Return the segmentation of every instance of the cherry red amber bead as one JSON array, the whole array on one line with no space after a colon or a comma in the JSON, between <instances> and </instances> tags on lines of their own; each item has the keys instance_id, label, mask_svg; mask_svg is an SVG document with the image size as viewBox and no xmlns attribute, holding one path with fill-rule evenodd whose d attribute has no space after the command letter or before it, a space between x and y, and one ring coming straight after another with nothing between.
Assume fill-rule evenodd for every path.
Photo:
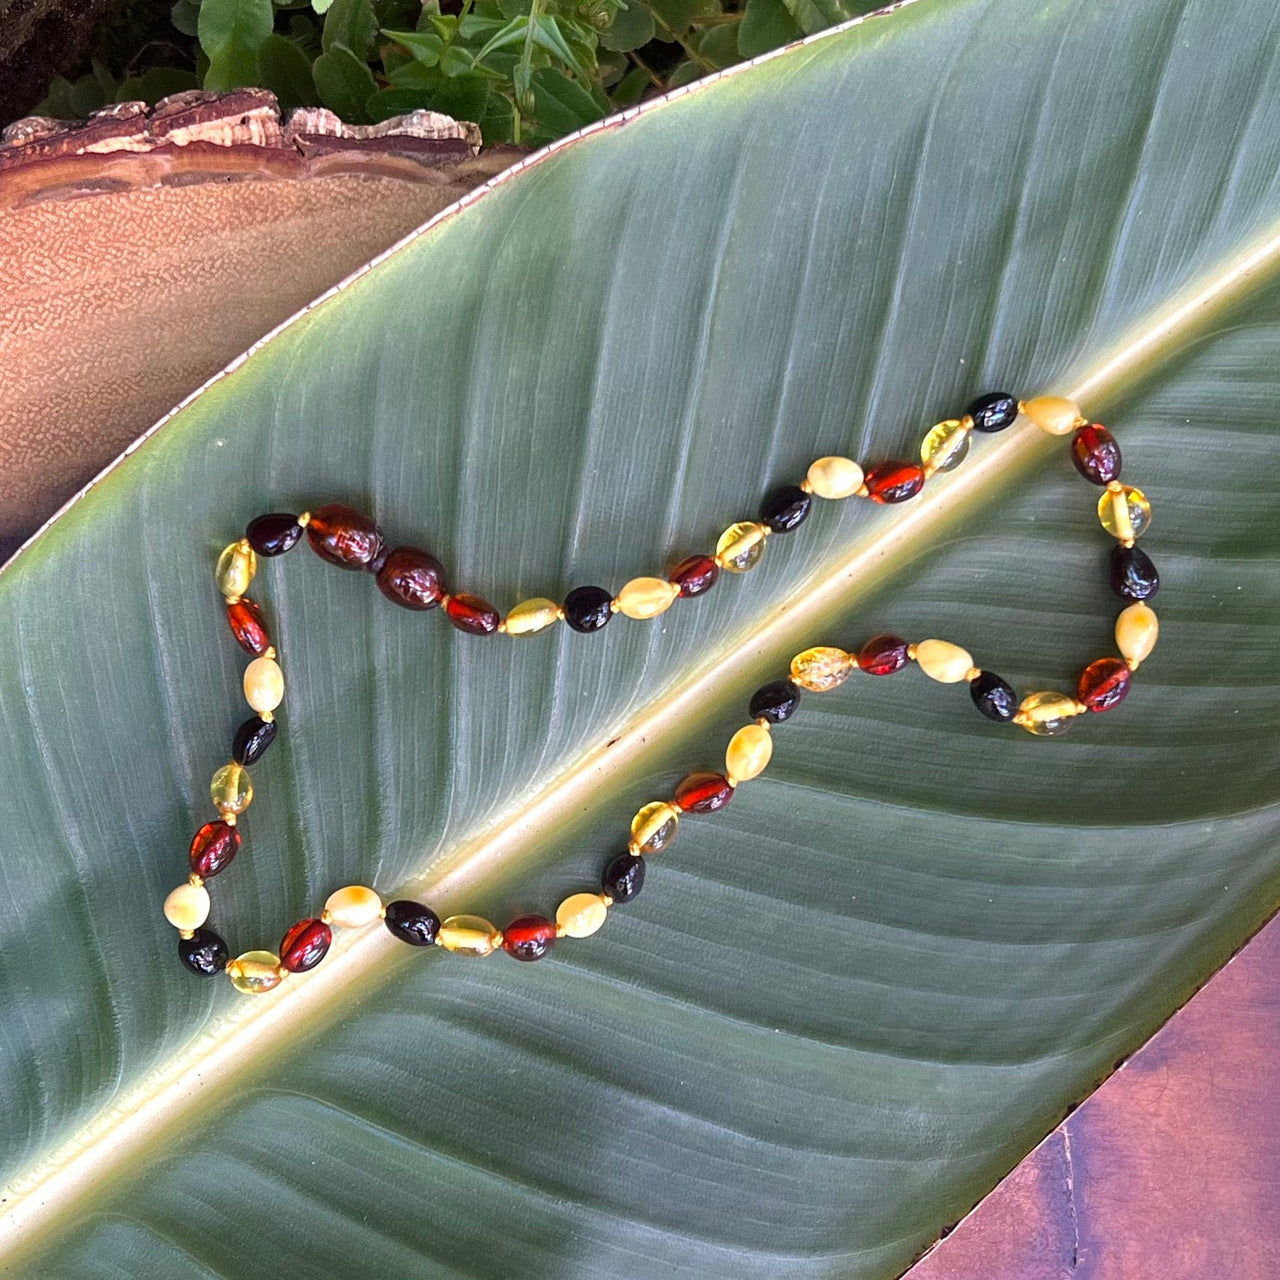
<instances>
[{"instance_id":1,"label":"cherry red amber bead","mask_svg":"<svg viewBox=\"0 0 1280 1280\"><path fill-rule=\"evenodd\" d=\"M271 645L271 640L259 607L250 600L242 598L236 602L227 605L227 619L232 632L242 649L254 657L262 656Z\"/></svg>"},{"instance_id":2,"label":"cherry red amber bead","mask_svg":"<svg viewBox=\"0 0 1280 1280\"><path fill-rule=\"evenodd\" d=\"M332 932L329 926L320 919L305 919L292 926L283 937L279 949L280 963L291 972L302 973L314 968L323 960L332 942Z\"/></svg>"},{"instance_id":3,"label":"cherry red amber bead","mask_svg":"<svg viewBox=\"0 0 1280 1280\"><path fill-rule=\"evenodd\" d=\"M1077 429L1072 438L1070 449L1073 463L1084 478L1097 485L1104 486L1119 478L1121 471L1121 452L1117 441L1107 429L1099 424L1089 424Z\"/></svg>"},{"instance_id":4,"label":"cherry red amber bead","mask_svg":"<svg viewBox=\"0 0 1280 1280\"><path fill-rule=\"evenodd\" d=\"M887 633L868 640L859 651L856 658L857 664L861 670L867 673L880 676L892 674L904 668L910 661L908 641Z\"/></svg>"},{"instance_id":5,"label":"cherry red amber bead","mask_svg":"<svg viewBox=\"0 0 1280 1280\"><path fill-rule=\"evenodd\" d=\"M870 498L880 504L893 504L905 501L917 495L923 488L925 481L924 469L916 464L898 461L880 463L865 473L864 481Z\"/></svg>"},{"instance_id":6,"label":"cherry red amber bead","mask_svg":"<svg viewBox=\"0 0 1280 1280\"><path fill-rule=\"evenodd\" d=\"M557 937L556 926L552 921L533 914L514 921L503 930L503 949L516 960L533 961L543 958L553 947Z\"/></svg>"},{"instance_id":7,"label":"cherry red amber bead","mask_svg":"<svg viewBox=\"0 0 1280 1280\"><path fill-rule=\"evenodd\" d=\"M716 582L720 574L719 566L713 557L705 555L694 555L683 560L672 569L668 580L678 586L682 597L695 597L709 590Z\"/></svg>"},{"instance_id":8,"label":"cherry red amber bead","mask_svg":"<svg viewBox=\"0 0 1280 1280\"><path fill-rule=\"evenodd\" d=\"M1090 711L1100 712L1112 709L1122 702L1130 691L1132 676L1131 670L1121 659L1110 657L1097 660L1090 664L1081 672L1077 687L1077 699L1086 705Z\"/></svg>"},{"instance_id":9,"label":"cherry red amber bead","mask_svg":"<svg viewBox=\"0 0 1280 1280\"><path fill-rule=\"evenodd\" d=\"M213 821L203 825L194 836L189 850L189 861L192 872L206 879L213 877L230 865L241 847L241 836L237 828L223 821Z\"/></svg>"},{"instance_id":10,"label":"cherry red amber bead","mask_svg":"<svg viewBox=\"0 0 1280 1280\"><path fill-rule=\"evenodd\" d=\"M486 635L496 632L501 620L498 610L490 603L477 596L466 594L449 596L445 605L445 611L451 623L460 630L469 634Z\"/></svg>"},{"instance_id":11,"label":"cherry red amber bead","mask_svg":"<svg viewBox=\"0 0 1280 1280\"><path fill-rule=\"evenodd\" d=\"M251 520L246 529L246 537L254 551L259 555L269 557L279 555L291 549L302 536L302 527L293 513L268 513Z\"/></svg>"},{"instance_id":12,"label":"cherry red amber bead","mask_svg":"<svg viewBox=\"0 0 1280 1280\"><path fill-rule=\"evenodd\" d=\"M326 505L313 512L306 528L309 543L321 558L337 566L350 569L367 569L377 558L383 547L383 537L378 525L369 517L343 504L334 503Z\"/></svg>"},{"instance_id":13,"label":"cherry red amber bead","mask_svg":"<svg viewBox=\"0 0 1280 1280\"><path fill-rule=\"evenodd\" d=\"M382 594L395 603L412 610L421 611L436 607L445 593L444 569L438 560L425 551L412 547L396 547L386 556L376 574L377 585Z\"/></svg>"},{"instance_id":14,"label":"cherry red amber bead","mask_svg":"<svg viewBox=\"0 0 1280 1280\"><path fill-rule=\"evenodd\" d=\"M700 772L689 775L680 782L675 791L675 802L682 811L699 814L715 812L726 806L732 797L734 789L722 774L710 772Z\"/></svg>"}]
</instances>

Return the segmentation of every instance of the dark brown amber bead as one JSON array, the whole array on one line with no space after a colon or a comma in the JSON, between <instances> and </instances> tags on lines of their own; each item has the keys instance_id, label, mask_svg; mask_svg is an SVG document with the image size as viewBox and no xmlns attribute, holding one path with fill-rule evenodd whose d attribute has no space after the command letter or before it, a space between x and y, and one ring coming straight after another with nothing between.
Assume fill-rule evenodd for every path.
<instances>
[{"instance_id":1,"label":"dark brown amber bead","mask_svg":"<svg viewBox=\"0 0 1280 1280\"><path fill-rule=\"evenodd\" d=\"M383 545L383 536L377 524L369 517L343 504L326 504L313 513L306 529L308 540L317 554L330 563L345 568L359 570L368 568L378 555Z\"/></svg>"},{"instance_id":2,"label":"dark brown amber bead","mask_svg":"<svg viewBox=\"0 0 1280 1280\"><path fill-rule=\"evenodd\" d=\"M379 589L388 599L408 609L419 611L427 610L438 605L445 592L444 570L440 562L428 553L416 548L404 546L390 551L377 571L376 580Z\"/></svg>"},{"instance_id":3,"label":"dark brown amber bead","mask_svg":"<svg viewBox=\"0 0 1280 1280\"><path fill-rule=\"evenodd\" d=\"M760 520L774 532L788 532L794 530L808 517L812 504L812 496L796 485L786 485L778 488L769 493L763 501L760 510Z\"/></svg>"},{"instance_id":4,"label":"dark brown amber bead","mask_svg":"<svg viewBox=\"0 0 1280 1280\"><path fill-rule=\"evenodd\" d=\"M897 504L915 496L924 488L925 474L922 467L916 464L898 461L880 463L865 473L864 480L870 498L880 504Z\"/></svg>"},{"instance_id":5,"label":"dark brown amber bead","mask_svg":"<svg viewBox=\"0 0 1280 1280\"><path fill-rule=\"evenodd\" d=\"M680 588L680 596L686 598L698 596L710 589L716 582L720 574L720 568L713 557L705 555L694 555L683 560L673 568L668 579Z\"/></svg>"},{"instance_id":6,"label":"dark brown amber bead","mask_svg":"<svg viewBox=\"0 0 1280 1280\"><path fill-rule=\"evenodd\" d=\"M1015 690L1007 681L992 672L982 671L970 683L970 694L977 709L987 718L1000 723L1013 721L1019 706L1019 700Z\"/></svg>"},{"instance_id":7,"label":"dark brown amber bead","mask_svg":"<svg viewBox=\"0 0 1280 1280\"><path fill-rule=\"evenodd\" d=\"M605 868L601 880L602 891L619 904L629 902L639 894L643 886L646 868L644 858L627 852L613 859Z\"/></svg>"},{"instance_id":8,"label":"dark brown amber bead","mask_svg":"<svg viewBox=\"0 0 1280 1280\"><path fill-rule=\"evenodd\" d=\"M1149 556L1139 548L1116 545L1110 555L1110 583L1113 590L1121 598L1132 601L1149 600L1157 594L1160 581L1158 571Z\"/></svg>"},{"instance_id":9,"label":"dark brown amber bead","mask_svg":"<svg viewBox=\"0 0 1280 1280\"><path fill-rule=\"evenodd\" d=\"M439 917L425 905L409 900L396 900L385 906L384 922L389 931L400 940L412 946L430 946L434 944L440 925Z\"/></svg>"},{"instance_id":10,"label":"dark brown amber bead","mask_svg":"<svg viewBox=\"0 0 1280 1280\"><path fill-rule=\"evenodd\" d=\"M791 680L783 679L768 683L755 691L749 703L748 712L752 719L765 719L772 723L780 723L788 719L798 708L801 695L800 690Z\"/></svg>"},{"instance_id":11,"label":"dark brown amber bead","mask_svg":"<svg viewBox=\"0 0 1280 1280\"><path fill-rule=\"evenodd\" d=\"M237 641L246 652L255 657L262 656L271 645L271 640L259 607L246 597L227 605L227 616L230 627Z\"/></svg>"},{"instance_id":12,"label":"dark brown amber bead","mask_svg":"<svg viewBox=\"0 0 1280 1280\"><path fill-rule=\"evenodd\" d=\"M194 836L189 851L189 862L192 871L206 879L213 877L230 865L241 847L241 836L238 829L222 821L213 821L203 825Z\"/></svg>"},{"instance_id":13,"label":"dark brown amber bead","mask_svg":"<svg viewBox=\"0 0 1280 1280\"><path fill-rule=\"evenodd\" d=\"M178 944L178 954L183 964L194 973L203 976L215 976L225 969L230 957L228 945L220 936L210 929L201 927L194 930L189 938L180 937Z\"/></svg>"},{"instance_id":14,"label":"dark brown amber bead","mask_svg":"<svg viewBox=\"0 0 1280 1280\"><path fill-rule=\"evenodd\" d=\"M908 641L888 633L871 638L863 645L856 657L857 664L861 670L867 673L880 676L892 674L904 668L910 661Z\"/></svg>"},{"instance_id":15,"label":"dark brown amber bead","mask_svg":"<svg viewBox=\"0 0 1280 1280\"><path fill-rule=\"evenodd\" d=\"M675 802L682 811L700 814L714 812L726 806L732 798L734 789L722 774L711 772L698 772L687 776L678 785L675 791Z\"/></svg>"},{"instance_id":16,"label":"dark brown amber bead","mask_svg":"<svg viewBox=\"0 0 1280 1280\"><path fill-rule=\"evenodd\" d=\"M295 515L288 513L270 513L258 517L251 521L246 529L246 537L256 554L269 557L279 555L291 549L302 536L302 528Z\"/></svg>"},{"instance_id":17,"label":"dark brown amber bead","mask_svg":"<svg viewBox=\"0 0 1280 1280\"><path fill-rule=\"evenodd\" d=\"M544 957L554 946L556 939L556 927L554 923L540 916L532 915L515 920L503 930L503 949L515 959L523 961L535 961Z\"/></svg>"},{"instance_id":18,"label":"dark brown amber bead","mask_svg":"<svg viewBox=\"0 0 1280 1280\"><path fill-rule=\"evenodd\" d=\"M496 632L501 620L498 610L488 602L477 596L466 594L449 596L445 605L445 611L451 623L460 630L469 634L486 635Z\"/></svg>"},{"instance_id":19,"label":"dark brown amber bead","mask_svg":"<svg viewBox=\"0 0 1280 1280\"><path fill-rule=\"evenodd\" d=\"M980 432L991 433L1001 431L1012 425L1018 415L1018 403L1016 398L1008 393L998 392L984 395L973 401L966 409L966 413L973 421L975 429Z\"/></svg>"},{"instance_id":20,"label":"dark brown amber bead","mask_svg":"<svg viewBox=\"0 0 1280 1280\"><path fill-rule=\"evenodd\" d=\"M1078 428L1073 435L1070 448L1073 462L1084 478L1097 485L1104 486L1120 477L1121 469L1121 453L1118 443L1110 432L1101 424L1090 424Z\"/></svg>"},{"instance_id":21,"label":"dark brown amber bead","mask_svg":"<svg viewBox=\"0 0 1280 1280\"><path fill-rule=\"evenodd\" d=\"M232 758L236 763L246 767L253 765L262 757L274 741L279 729L279 721L274 719L267 721L257 716L253 716L240 725L233 738Z\"/></svg>"},{"instance_id":22,"label":"dark brown amber bead","mask_svg":"<svg viewBox=\"0 0 1280 1280\"><path fill-rule=\"evenodd\" d=\"M597 586L585 586L570 590L563 603L565 621L572 630L582 633L594 632L603 628L612 618L612 594L605 589Z\"/></svg>"},{"instance_id":23,"label":"dark brown amber bead","mask_svg":"<svg viewBox=\"0 0 1280 1280\"><path fill-rule=\"evenodd\" d=\"M320 919L306 919L297 923L286 932L279 947L280 963L292 973L302 973L314 968L323 960L332 942L332 932L330 926Z\"/></svg>"},{"instance_id":24,"label":"dark brown amber bead","mask_svg":"<svg viewBox=\"0 0 1280 1280\"><path fill-rule=\"evenodd\" d=\"M1081 672L1077 687L1077 698L1093 712L1102 712L1118 706L1126 697L1131 687L1132 673L1128 667L1121 659L1110 657L1094 661Z\"/></svg>"}]
</instances>

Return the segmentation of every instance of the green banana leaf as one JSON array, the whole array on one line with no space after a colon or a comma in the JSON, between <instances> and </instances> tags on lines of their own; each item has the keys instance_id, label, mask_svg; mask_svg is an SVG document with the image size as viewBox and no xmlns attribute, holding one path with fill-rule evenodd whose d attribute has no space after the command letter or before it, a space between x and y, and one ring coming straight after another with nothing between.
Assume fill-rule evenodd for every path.
<instances>
[{"instance_id":1,"label":"green banana leaf","mask_svg":"<svg viewBox=\"0 0 1280 1280\"><path fill-rule=\"evenodd\" d=\"M0 1270L21 1277L892 1277L971 1204L1250 935L1278 902L1278 795L1280 172L1276 7L1260 1L917 0L590 130L506 176L269 339L115 466L0 574L0 1003ZM241 664L210 577L215 554L256 513L344 500L374 512L392 538L431 546L457 585L503 602L651 572L699 548L821 453L909 457L928 425L992 388L1071 391L1121 438L1128 476L1152 497L1163 638L1126 705L1049 741L983 721L964 692L909 672L812 696L778 733L774 763L719 815L687 819L638 900L536 966L413 952L376 928L342 941L318 970L256 1000L183 971L161 910L238 721ZM271 614L290 685L280 742L256 769L244 852L213 885L214 923L238 950L266 946L348 881L505 921L593 884L639 803L668 793L685 769L717 766L750 691L808 643L854 644L879 631L952 638L1023 689L1069 687L1083 663L1112 649L1104 535L1064 447L1026 425L977 443L967 463L905 508L822 502L801 530L772 538L761 566L647 624L617 618L602 634L476 639L388 605L365 576L331 570L304 548L262 567L254 592Z\"/></svg>"}]
</instances>

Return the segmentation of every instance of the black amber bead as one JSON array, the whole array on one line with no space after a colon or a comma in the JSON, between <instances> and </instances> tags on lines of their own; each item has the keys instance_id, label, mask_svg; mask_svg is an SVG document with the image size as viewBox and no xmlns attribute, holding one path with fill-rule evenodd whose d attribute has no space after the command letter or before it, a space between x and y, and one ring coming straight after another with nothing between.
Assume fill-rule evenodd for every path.
<instances>
[{"instance_id":1,"label":"black amber bead","mask_svg":"<svg viewBox=\"0 0 1280 1280\"><path fill-rule=\"evenodd\" d=\"M1018 415L1018 402L1016 398L1004 392L986 394L972 402L966 410L966 414L972 418L975 429L980 432L993 433L1003 430L1012 425Z\"/></svg>"},{"instance_id":2,"label":"black amber bead","mask_svg":"<svg viewBox=\"0 0 1280 1280\"><path fill-rule=\"evenodd\" d=\"M255 715L240 725L234 736L232 755L235 762L246 767L253 765L261 758L276 738L279 727L278 720L265 721Z\"/></svg>"},{"instance_id":3,"label":"black amber bead","mask_svg":"<svg viewBox=\"0 0 1280 1280\"><path fill-rule=\"evenodd\" d=\"M271 557L282 554L292 548L302 536L302 527L298 522L296 516L290 513L270 513L258 517L251 521L246 529L246 537L254 551L259 555Z\"/></svg>"},{"instance_id":4,"label":"black amber bead","mask_svg":"<svg viewBox=\"0 0 1280 1280\"><path fill-rule=\"evenodd\" d=\"M800 700L800 690L792 681L784 679L769 683L761 687L752 695L748 709L750 717L754 719L764 718L773 723L779 723L789 718L798 708Z\"/></svg>"},{"instance_id":5,"label":"black amber bead","mask_svg":"<svg viewBox=\"0 0 1280 1280\"><path fill-rule=\"evenodd\" d=\"M178 953L183 964L193 972L203 976L214 976L224 970L230 957L227 943L213 931L204 927L193 930L191 938L179 938Z\"/></svg>"},{"instance_id":6,"label":"black amber bead","mask_svg":"<svg viewBox=\"0 0 1280 1280\"><path fill-rule=\"evenodd\" d=\"M618 903L625 903L637 897L643 886L646 868L644 858L627 853L623 853L611 861L604 870L601 880L602 891Z\"/></svg>"},{"instance_id":7,"label":"black amber bead","mask_svg":"<svg viewBox=\"0 0 1280 1280\"><path fill-rule=\"evenodd\" d=\"M1159 576L1154 564L1145 552L1136 547L1126 547L1118 545L1112 550L1110 557L1110 583L1113 590L1121 598L1132 601L1143 601L1155 596L1159 588Z\"/></svg>"},{"instance_id":8,"label":"black amber bead","mask_svg":"<svg viewBox=\"0 0 1280 1280\"><path fill-rule=\"evenodd\" d=\"M612 618L612 594L601 587L587 586L574 589L566 596L563 606L566 621L569 627L578 632L588 633L601 630Z\"/></svg>"},{"instance_id":9,"label":"black amber bead","mask_svg":"<svg viewBox=\"0 0 1280 1280\"><path fill-rule=\"evenodd\" d=\"M433 945L441 923L437 915L424 905L408 900L397 900L386 905L384 918L386 926L393 935L405 943L415 946L428 946Z\"/></svg>"},{"instance_id":10,"label":"black amber bead","mask_svg":"<svg viewBox=\"0 0 1280 1280\"><path fill-rule=\"evenodd\" d=\"M982 671L970 684L970 692L975 706L985 717L998 722L1007 722L1013 719L1017 711L1019 700L1013 687L992 672Z\"/></svg>"},{"instance_id":11,"label":"black amber bead","mask_svg":"<svg viewBox=\"0 0 1280 1280\"><path fill-rule=\"evenodd\" d=\"M787 532L795 529L807 518L812 504L812 497L796 485L787 485L774 490L766 496L760 507L760 520L774 532Z\"/></svg>"}]
</instances>

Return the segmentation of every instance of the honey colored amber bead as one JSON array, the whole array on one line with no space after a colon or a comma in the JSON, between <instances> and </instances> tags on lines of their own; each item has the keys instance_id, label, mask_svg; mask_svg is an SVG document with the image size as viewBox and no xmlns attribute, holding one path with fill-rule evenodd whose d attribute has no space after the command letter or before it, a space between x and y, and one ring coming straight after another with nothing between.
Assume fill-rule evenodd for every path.
<instances>
[{"instance_id":1,"label":"honey colored amber bead","mask_svg":"<svg viewBox=\"0 0 1280 1280\"><path fill-rule=\"evenodd\" d=\"M928 473L947 472L959 466L967 456L970 446L972 426L971 421L952 419L940 422L930 429L922 441L920 453L923 466Z\"/></svg>"},{"instance_id":2,"label":"honey colored amber bead","mask_svg":"<svg viewBox=\"0 0 1280 1280\"><path fill-rule=\"evenodd\" d=\"M716 547L716 560L727 571L735 573L746 572L758 564L764 553L767 531L764 525L743 520L730 526L721 534Z\"/></svg>"},{"instance_id":3,"label":"honey colored amber bead","mask_svg":"<svg viewBox=\"0 0 1280 1280\"><path fill-rule=\"evenodd\" d=\"M967 679L974 666L971 655L959 645L939 639L927 639L915 645L915 658L922 671L933 680L944 683L957 683Z\"/></svg>"},{"instance_id":4,"label":"honey colored amber bead","mask_svg":"<svg viewBox=\"0 0 1280 1280\"><path fill-rule=\"evenodd\" d=\"M1092 662L1082 671L1077 683L1077 697L1092 712L1100 712L1112 709L1122 702L1130 690L1132 678L1131 671L1122 660L1107 656Z\"/></svg>"},{"instance_id":5,"label":"honey colored amber bead","mask_svg":"<svg viewBox=\"0 0 1280 1280\"><path fill-rule=\"evenodd\" d=\"M826 456L815 461L808 470L806 478L810 489L815 495L825 499L834 500L846 498L856 493L863 484L864 474L858 463L849 458L841 456Z\"/></svg>"},{"instance_id":6,"label":"honey colored amber bead","mask_svg":"<svg viewBox=\"0 0 1280 1280\"><path fill-rule=\"evenodd\" d=\"M725 761L727 778L734 784L753 779L763 772L770 761L773 749L772 735L769 730L758 724L752 723L741 728L733 735L726 749Z\"/></svg>"},{"instance_id":7,"label":"honey colored amber bead","mask_svg":"<svg viewBox=\"0 0 1280 1280\"><path fill-rule=\"evenodd\" d=\"M1078 404L1068 398L1057 396L1039 396L1022 404L1023 413L1038 427L1050 435L1067 435L1083 422Z\"/></svg>"},{"instance_id":8,"label":"honey colored amber bead","mask_svg":"<svg viewBox=\"0 0 1280 1280\"><path fill-rule=\"evenodd\" d=\"M698 814L705 814L715 812L725 807L733 797L734 787L723 775L711 772L698 772L685 776L675 789L675 801L681 810Z\"/></svg>"},{"instance_id":9,"label":"honey colored amber bead","mask_svg":"<svg viewBox=\"0 0 1280 1280\"><path fill-rule=\"evenodd\" d=\"M283 980L284 975L278 955L264 950L254 950L242 954L226 964L226 972L236 990L246 994L261 994L276 988Z\"/></svg>"},{"instance_id":10,"label":"honey colored amber bead","mask_svg":"<svg viewBox=\"0 0 1280 1280\"><path fill-rule=\"evenodd\" d=\"M247 541L240 540L227 546L220 554L215 569L215 580L219 591L229 599L241 598L247 590L256 572L257 557Z\"/></svg>"},{"instance_id":11,"label":"honey colored amber bead","mask_svg":"<svg viewBox=\"0 0 1280 1280\"><path fill-rule=\"evenodd\" d=\"M485 957L502 944L503 936L491 922L476 915L456 915L443 920L436 935L436 944L455 954L473 957Z\"/></svg>"},{"instance_id":12,"label":"honey colored amber bead","mask_svg":"<svg viewBox=\"0 0 1280 1280\"><path fill-rule=\"evenodd\" d=\"M1083 710L1076 699L1056 691L1042 691L1028 695L1021 702L1013 721L1037 736L1053 736L1065 732L1070 726L1072 719Z\"/></svg>"},{"instance_id":13,"label":"honey colored amber bead","mask_svg":"<svg viewBox=\"0 0 1280 1280\"><path fill-rule=\"evenodd\" d=\"M793 682L805 689L817 692L829 691L844 683L856 667L854 656L839 648L828 646L816 646L808 649L794 656L790 665L790 675Z\"/></svg>"},{"instance_id":14,"label":"honey colored amber bead","mask_svg":"<svg viewBox=\"0 0 1280 1280\"><path fill-rule=\"evenodd\" d=\"M641 620L653 617L667 610L679 594L679 586L664 579L655 577L641 577L630 580L622 587L616 598L618 611L633 619Z\"/></svg>"},{"instance_id":15,"label":"honey colored amber bead","mask_svg":"<svg viewBox=\"0 0 1280 1280\"><path fill-rule=\"evenodd\" d=\"M193 931L206 923L210 910L210 895L203 885L184 883L172 890L164 900L163 911L168 922L180 931Z\"/></svg>"},{"instance_id":16,"label":"honey colored amber bead","mask_svg":"<svg viewBox=\"0 0 1280 1280\"><path fill-rule=\"evenodd\" d=\"M1134 486L1120 485L1114 489L1111 485L1098 501L1098 516L1104 530L1122 542L1129 542L1138 538L1150 526L1152 515L1151 505L1143 492Z\"/></svg>"},{"instance_id":17,"label":"honey colored amber bead","mask_svg":"<svg viewBox=\"0 0 1280 1280\"><path fill-rule=\"evenodd\" d=\"M272 658L264 657L255 658L244 671L243 688L246 699L251 708L260 713L273 711L282 702L284 694L284 676L279 664Z\"/></svg>"},{"instance_id":18,"label":"honey colored amber bead","mask_svg":"<svg viewBox=\"0 0 1280 1280\"><path fill-rule=\"evenodd\" d=\"M559 619L559 606L556 601L546 598L534 598L524 601L513 607L505 619L505 632L513 636L524 636L536 634L555 624Z\"/></svg>"},{"instance_id":19,"label":"honey colored amber bead","mask_svg":"<svg viewBox=\"0 0 1280 1280\"><path fill-rule=\"evenodd\" d=\"M253 787L247 770L233 761L216 771L211 781L210 792L214 806L223 814L240 814L248 808L253 796Z\"/></svg>"},{"instance_id":20,"label":"honey colored amber bead","mask_svg":"<svg viewBox=\"0 0 1280 1280\"><path fill-rule=\"evenodd\" d=\"M360 928L380 918L382 913L382 903L377 893L368 886L348 885L332 893L325 902L324 915L329 923L346 928Z\"/></svg>"},{"instance_id":21,"label":"honey colored amber bead","mask_svg":"<svg viewBox=\"0 0 1280 1280\"><path fill-rule=\"evenodd\" d=\"M1158 638L1159 624L1155 613L1146 603L1136 602L1121 611L1116 620L1115 629L1116 644L1131 671L1136 671L1141 663L1152 653Z\"/></svg>"},{"instance_id":22,"label":"honey colored amber bead","mask_svg":"<svg viewBox=\"0 0 1280 1280\"><path fill-rule=\"evenodd\" d=\"M556 911L556 923L559 933L574 938L585 938L599 930L607 918L607 905L602 895L595 893L580 893L569 896L561 902Z\"/></svg>"},{"instance_id":23,"label":"honey colored amber bead","mask_svg":"<svg viewBox=\"0 0 1280 1280\"><path fill-rule=\"evenodd\" d=\"M227 619L233 634L240 645L246 652L255 657L263 655L271 645L269 633L259 608L253 601L242 598L227 604Z\"/></svg>"},{"instance_id":24,"label":"honey colored amber bead","mask_svg":"<svg viewBox=\"0 0 1280 1280\"><path fill-rule=\"evenodd\" d=\"M632 843L638 853L653 854L661 851L673 843L678 833L680 810L664 801L654 801L643 806L632 819L631 828Z\"/></svg>"}]
</instances>

